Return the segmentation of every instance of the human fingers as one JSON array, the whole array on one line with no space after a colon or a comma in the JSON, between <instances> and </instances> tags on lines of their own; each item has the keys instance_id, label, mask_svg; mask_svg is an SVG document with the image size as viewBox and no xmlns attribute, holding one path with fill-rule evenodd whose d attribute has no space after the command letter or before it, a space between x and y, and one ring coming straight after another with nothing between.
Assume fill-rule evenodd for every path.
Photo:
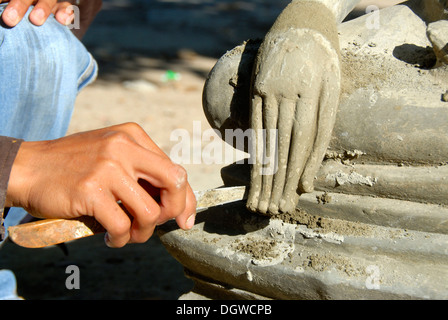
<instances>
[{"instance_id":1,"label":"human fingers","mask_svg":"<svg viewBox=\"0 0 448 320\"><path fill-rule=\"evenodd\" d=\"M180 214L176 216L169 216L165 210L162 210L159 220L157 224L162 224L171 219L175 218L177 223L181 229L190 229L194 225L196 208L196 199L193 191L188 181L186 171L182 168L180 168L181 174L185 174L185 184L186 192L185 207L184 211ZM168 160L169 158L167 154L163 152L153 140L146 133L140 126L134 123L128 123L124 125L124 130L134 137L135 140L143 147L151 151ZM158 191L158 195L160 198L160 191Z\"/></svg>"},{"instance_id":2,"label":"human fingers","mask_svg":"<svg viewBox=\"0 0 448 320\"><path fill-rule=\"evenodd\" d=\"M111 194L107 194L102 200L97 200L94 208L93 214L96 220L105 228L106 232L104 240L109 247L116 248L121 248L127 244L131 238L130 229L131 231L131 221L127 215L115 200Z\"/></svg>"},{"instance_id":3,"label":"human fingers","mask_svg":"<svg viewBox=\"0 0 448 320\"><path fill-rule=\"evenodd\" d=\"M26 13L28 9L32 4L34 0L11 0L5 9L2 14L2 18L4 22L7 26L12 27L16 26L22 19Z\"/></svg>"},{"instance_id":4,"label":"human fingers","mask_svg":"<svg viewBox=\"0 0 448 320\"><path fill-rule=\"evenodd\" d=\"M190 185L187 182L186 190L185 203L185 207L184 211L180 213L176 213L175 216L171 216L167 215L165 211L161 213L157 222L157 225L161 225L174 218L181 229L185 230L189 230L194 226L196 214L196 198L192 189Z\"/></svg>"},{"instance_id":5,"label":"human fingers","mask_svg":"<svg viewBox=\"0 0 448 320\"><path fill-rule=\"evenodd\" d=\"M279 207L282 212L292 212L295 208L298 198L297 190L299 181L303 171L304 165L310 153L312 144L315 136L316 108L316 104L317 102L315 98L306 98L302 97L298 101L295 113L291 141L290 153L287 167L286 182L282 197L279 203Z\"/></svg>"},{"instance_id":6,"label":"human fingers","mask_svg":"<svg viewBox=\"0 0 448 320\"><path fill-rule=\"evenodd\" d=\"M252 130L251 142L250 159L252 163L251 168L251 182L248 194L247 205L246 203L247 208L253 211L257 211L258 207L258 202L261 190L262 176L261 177L263 151L262 122L262 106L263 102L261 96L255 95L252 100L250 119L250 126Z\"/></svg>"},{"instance_id":7,"label":"human fingers","mask_svg":"<svg viewBox=\"0 0 448 320\"><path fill-rule=\"evenodd\" d=\"M174 218L183 213L186 206L187 186L188 186L186 170L182 167L174 163L168 158L146 149L138 145L139 151L139 156L132 159L129 163L128 171L135 181L141 179L146 181L152 186L159 190L159 203L161 210L161 216L167 219Z\"/></svg>"},{"instance_id":8,"label":"human fingers","mask_svg":"<svg viewBox=\"0 0 448 320\"><path fill-rule=\"evenodd\" d=\"M161 210L160 217L161 221L166 221L179 216L179 220L182 225L186 227L183 216L192 213L192 207L195 207L195 199L187 180L187 174L184 168L172 162L169 158L154 142L140 126L134 123L127 123L109 128L112 130L118 130L127 134L142 150L141 155L133 160L133 170L136 170L135 179L141 179L147 182L146 187L150 186L157 189ZM187 189L191 190L187 193Z\"/></svg>"},{"instance_id":9,"label":"human fingers","mask_svg":"<svg viewBox=\"0 0 448 320\"><path fill-rule=\"evenodd\" d=\"M300 180L299 189L303 192L312 192L314 189L314 178L320 166L328 147L336 118L336 113L339 101L340 87L340 82L338 74L335 72L330 72L323 81L321 93L319 101L319 109L316 138L309 158L307 162Z\"/></svg>"},{"instance_id":10,"label":"human fingers","mask_svg":"<svg viewBox=\"0 0 448 320\"><path fill-rule=\"evenodd\" d=\"M2 16L4 23L9 26L13 27L17 25L23 18L31 5L35 4L34 9L30 12L29 17L30 22L38 26L42 25L48 18L57 2L57 0L41 0L37 1L29 0L11 0L4 12Z\"/></svg>"},{"instance_id":11,"label":"human fingers","mask_svg":"<svg viewBox=\"0 0 448 320\"><path fill-rule=\"evenodd\" d=\"M187 190L186 202L185 209L183 213L176 217L176 221L179 227L184 230L188 230L190 229L194 226L196 214L196 199L194 195L194 193L190 185L188 185Z\"/></svg>"},{"instance_id":12,"label":"human fingers","mask_svg":"<svg viewBox=\"0 0 448 320\"><path fill-rule=\"evenodd\" d=\"M291 142L291 136L293 124L293 114L294 114L297 102L286 98L282 98L279 108L278 136L279 141L278 150L278 168L273 178L272 193L269 206L269 213L278 214L279 204L285 185L287 164L288 164L289 151Z\"/></svg>"},{"instance_id":13,"label":"human fingers","mask_svg":"<svg viewBox=\"0 0 448 320\"><path fill-rule=\"evenodd\" d=\"M173 163L169 166L167 166L167 177L164 183L164 185L160 190L160 199L161 215L167 219L175 218L183 214L186 208L187 190L188 183L186 170L182 167Z\"/></svg>"},{"instance_id":14,"label":"human fingers","mask_svg":"<svg viewBox=\"0 0 448 320\"><path fill-rule=\"evenodd\" d=\"M132 224L122 221L128 229L126 237L123 227L112 224L112 232L104 223L109 223L108 219L102 216L97 219L106 229L110 238L110 242L116 247L122 246L129 242L144 242L151 236L158 220L161 215L171 218L177 217L183 213L186 205L186 187L179 181L184 179L183 175L179 176L179 166L174 164L169 159L142 147L128 134L117 128L110 128L103 138L113 141L114 149L121 150L118 152L126 157L119 156L108 161L104 170L112 169L113 175L103 175L106 180L105 189L110 191L116 201L120 200L122 204L133 218ZM153 189L152 195L140 185L138 181L146 181ZM158 197L160 192L159 204L152 196ZM94 217L97 218L97 212Z\"/></svg>"},{"instance_id":15,"label":"human fingers","mask_svg":"<svg viewBox=\"0 0 448 320\"><path fill-rule=\"evenodd\" d=\"M63 2L59 2L53 7L52 11L55 16L56 20L60 23L64 25L68 25L73 22L74 17L74 13L72 5L70 2L65 1Z\"/></svg>"},{"instance_id":16,"label":"human fingers","mask_svg":"<svg viewBox=\"0 0 448 320\"><path fill-rule=\"evenodd\" d=\"M194 225L196 213L196 198L192 189L188 184L186 194L186 203L184 212L178 215L175 219L177 223L180 228L186 230L191 229ZM157 225L161 225L172 219L171 217L167 217L161 214L158 221L157 220Z\"/></svg>"},{"instance_id":17,"label":"human fingers","mask_svg":"<svg viewBox=\"0 0 448 320\"><path fill-rule=\"evenodd\" d=\"M130 229L130 238L129 242L134 243L142 243L147 241L152 235L161 211L159 205L146 191L140 184L130 177L123 173L119 181L114 184L115 188L111 190L116 200L120 200L122 205L126 208L127 212L132 216L132 225Z\"/></svg>"},{"instance_id":18,"label":"human fingers","mask_svg":"<svg viewBox=\"0 0 448 320\"><path fill-rule=\"evenodd\" d=\"M262 164L263 168L262 177L262 181L260 197L258 204L258 211L263 214L267 212L272 192L272 186L273 176L276 170L277 162L277 132L278 110L278 105L274 95L269 95L264 99L263 116L263 129L265 133L266 141L263 143L264 147L264 160Z\"/></svg>"},{"instance_id":19,"label":"human fingers","mask_svg":"<svg viewBox=\"0 0 448 320\"><path fill-rule=\"evenodd\" d=\"M57 4L57 0L40 0L38 1L37 1L34 7L29 16L29 20L36 26L40 26L45 23L49 16L52 12L53 7Z\"/></svg>"}]
</instances>

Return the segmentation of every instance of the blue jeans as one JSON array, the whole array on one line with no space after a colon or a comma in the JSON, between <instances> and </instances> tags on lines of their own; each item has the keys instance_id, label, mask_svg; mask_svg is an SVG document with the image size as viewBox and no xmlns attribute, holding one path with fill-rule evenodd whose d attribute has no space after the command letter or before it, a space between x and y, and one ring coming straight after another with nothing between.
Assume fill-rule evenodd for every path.
<instances>
[{"instance_id":1,"label":"blue jeans","mask_svg":"<svg viewBox=\"0 0 448 320\"><path fill-rule=\"evenodd\" d=\"M59 138L65 135L71 118L76 97L80 90L96 78L97 70L96 62L80 41L76 38L68 28L59 24L52 15L43 26L38 27L31 24L28 19L28 15L32 8L30 8L26 16L15 28L8 28L3 25L0 26L0 135L20 138L29 141L47 140ZM11 208L5 221L5 227L18 224L26 214L22 208ZM0 16L7 5L0 4ZM2 294L0 286L0 299Z\"/></svg>"}]
</instances>

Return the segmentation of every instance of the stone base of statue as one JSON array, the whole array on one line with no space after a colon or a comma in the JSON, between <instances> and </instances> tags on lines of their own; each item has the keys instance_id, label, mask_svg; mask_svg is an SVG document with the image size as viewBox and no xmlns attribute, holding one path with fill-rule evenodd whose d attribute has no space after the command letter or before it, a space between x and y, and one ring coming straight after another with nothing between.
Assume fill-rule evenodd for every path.
<instances>
[{"instance_id":1,"label":"stone base of statue","mask_svg":"<svg viewBox=\"0 0 448 320\"><path fill-rule=\"evenodd\" d=\"M349 173L344 173L349 167L330 160L331 164L326 164L325 169L335 165L334 171L321 170L324 183L316 188L322 190L302 195L296 212L272 218L264 217L246 210L244 201L214 207L198 215L195 227L189 231L182 231L173 223L162 226L159 230L160 237L169 252L185 267L186 275L195 281L195 289L186 298L234 299L448 299L448 209L440 205L377 197L362 191L357 194L339 193L338 188L369 189L383 180L373 169L370 176L360 174L356 169L351 168ZM223 177L229 182L244 179L244 164L223 169Z\"/></svg>"}]
</instances>

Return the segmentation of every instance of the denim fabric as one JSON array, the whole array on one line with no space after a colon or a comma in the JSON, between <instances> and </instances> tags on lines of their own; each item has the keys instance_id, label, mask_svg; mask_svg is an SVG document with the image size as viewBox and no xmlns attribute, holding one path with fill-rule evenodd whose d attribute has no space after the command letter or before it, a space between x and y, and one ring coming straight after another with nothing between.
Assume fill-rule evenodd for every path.
<instances>
[{"instance_id":1,"label":"denim fabric","mask_svg":"<svg viewBox=\"0 0 448 320\"><path fill-rule=\"evenodd\" d=\"M41 140L58 138L65 135L71 117L76 96L79 90L89 82L96 73L96 64L81 42L76 39L68 28L61 25L51 16L43 26L38 27L31 24L26 16L15 28L0 27L0 135L9 136L26 140ZM3 10L4 5L0 5L0 14Z\"/></svg>"},{"instance_id":2,"label":"denim fabric","mask_svg":"<svg viewBox=\"0 0 448 320\"><path fill-rule=\"evenodd\" d=\"M75 100L79 91L96 78L97 70L96 62L80 41L76 38L68 28L58 23L52 14L43 26L35 26L29 22L28 15L32 8L17 26L13 28L8 28L2 23L0 27L0 135L23 139L27 141L33 141L55 139L65 135L72 115ZM5 227L17 224L27 214L22 208L11 208L5 221ZM6 6L6 4L0 4L0 16Z\"/></svg>"},{"instance_id":3,"label":"denim fabric","mask_svg":"<svg viewBox=\"0 0 448 320\"><path fill-rule=\"evenodd\" d=\"M82 44L72 33L68 28L61 25L51 16L43 26L35 26L29 22L28 15L32 8L30 8L27 14L15 28L0 27L0 135L23 139L27 141L32 141L54 139L64 136L70 121L76 97L79 91L96 77L97 66L95 61ZM5 221L5 227L16 224L26 215L22 209L12 208ZM6 5L2 4L0 8L1 15Z\"/></svg>"},{"instance_id":4,"label":"denim fabric","mask_svg":"<svg viewBox=\"0 0 448 320\"><path fill-rule=\"evenodd\" d=\"M3 300L20 300L21 298L17 296L16 287L16 279L12 271L8 270L0 270L0 299Z\"/></svg>"}]
</instances>

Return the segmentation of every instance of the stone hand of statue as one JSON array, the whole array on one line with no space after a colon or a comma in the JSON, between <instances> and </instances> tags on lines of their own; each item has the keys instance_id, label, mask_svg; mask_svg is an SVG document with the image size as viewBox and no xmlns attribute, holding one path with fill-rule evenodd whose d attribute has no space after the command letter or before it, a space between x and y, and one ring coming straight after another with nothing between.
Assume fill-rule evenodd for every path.
<instances>
[{"instance_id":1,"label":"stone hand of statue","mask_svg":"<svg viewBox=\"0 0 448 320\"><path fill-rule=\"evenodd\" d=\"M330 140L339 99L340 85L340 69L338 53L320 33L307 29L291 29L280 33L268 33L259 51L255 61L251 113L251 127L255 135L252 148L251 184L247 205L250 210L269 215L295 210L300 192L311 192L313 188L313 181L322 161Z\"/></svg>"}]
</instances>

